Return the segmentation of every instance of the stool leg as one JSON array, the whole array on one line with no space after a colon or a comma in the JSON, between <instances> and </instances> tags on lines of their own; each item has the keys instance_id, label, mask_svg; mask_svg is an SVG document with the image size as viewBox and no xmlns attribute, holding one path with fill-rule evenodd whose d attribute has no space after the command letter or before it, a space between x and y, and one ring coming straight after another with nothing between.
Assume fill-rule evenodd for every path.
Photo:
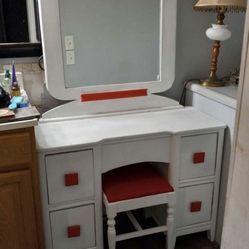
<instances>
[{"instance_id":1,"label":"stool leg","mask_svg":"<svg viewBox=\"0 0 249 249\"><path fill-rule=\"evenodd\" d=\"M168 229L167 233L166 246L167 249L174 249L176 240L175 228L174 221L174 205L169 203L168 205L167 212L167 225Z\"/></svg>"},{"instance_id":2,"label":"stool leg","mask_svg":"<svg viewBox=\"0 0 249 249\"><path fill-rule=\"evenodd\" d=\"M107 230L108 241L109 249L115 249L116 245L116 237L115 220L115 215L114 217L108 216L107 225L108 223L108 232Z\"/></svg>"}]
</instances>

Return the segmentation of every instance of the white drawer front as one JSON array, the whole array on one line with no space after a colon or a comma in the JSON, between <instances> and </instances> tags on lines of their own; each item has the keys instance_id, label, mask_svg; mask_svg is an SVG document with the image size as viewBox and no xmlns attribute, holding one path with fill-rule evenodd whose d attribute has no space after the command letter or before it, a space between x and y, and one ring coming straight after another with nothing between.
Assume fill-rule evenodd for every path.
<instances>
[{"instance_id":1,"label":"white drawer front","mask_svg":"<svg viewBox=\"0 0 249 249\"><path fill-rule=\"evenodd\" d=\"M106 172L112 169L122 166L130 164L142 162L147 161L169 162L170 156L169 157L170 145L170 137L164 137L162 138L154 138L141 140L131 141L126 141L113 144L107 144L103 145L102 158L103 161L102 166L102 172Z\"/></svg>"},{"instance_id":2,"label":"white drawer front","mask_svg":"<svg viewBox=\"0 0 249 249\"><path fill-rule=\"evenodd\" d=\"M84 151L80 151L60 154L50 155L46 157L46 166L48 186L49 203L53 204L65 201L68 201L80 199L88 199L93 198L94 194L94 182L93 155L91 150Z\"/></svg>"},{"instance_id":3,"label":"white drawer front","mask_svg":"<svg viewBox=\"0 0 249 249\"><path fill-rule=\"evenodd\" d=\"M177 195L177 202L176 206L177 210L176 213L177 227L179 227L210 221L211 217L213 189L213 185L212 183L206 184L187 187L183 188L179 188Z\"/></svg>"},{"instance_id":4,"label":"white drawer front","mask_svg":"<svg viewBox=\"0 0 249 249\"><path fill-rule=\"evenodd\" d=\"M94 209L94 205L85 206L53 212L50 215L52 233L53 249L78 249L91 248L95 247L96 242L95 237L95 228Z\"/></svg>"},{"instance_id":5,"label":"white drawer front","mask_svg":"<svg viewBox=\"0 0 249 249\"><path fill-rule=\"evenodd\" d=\"M216 152L217 146L217 133L202 135L195 136L183 137L181 142L180 163L180 170L179 179L182 180L201 177L214 175L215 173ZM199 157L203 157L203 160ZM198 158L200 161L202 162L198 162Z\"/></svg>"}]
</instances>

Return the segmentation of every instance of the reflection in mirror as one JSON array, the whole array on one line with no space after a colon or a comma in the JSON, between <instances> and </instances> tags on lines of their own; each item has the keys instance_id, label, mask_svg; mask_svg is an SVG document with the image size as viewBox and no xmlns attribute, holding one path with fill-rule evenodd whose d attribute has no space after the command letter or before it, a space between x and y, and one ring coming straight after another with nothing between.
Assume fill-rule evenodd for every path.
<instances>
[{"instance_id":1,"label":"reflection in mirror","mask_svg":"<svg viewBox=\"0 0 249 249\"><path fill-rule=\"evenodd\" d=\"M93 0L89 1L75 0L73 5L71 1L65 0L59 0L60 20L60 24L63 49L64 70L66 87L74 87L95 85L112 84L135 82L146 82L159 80L159 72L160 18L160 0ZM66 39L73 39L74 47L70 48L66 48ZM75 57L70 61L70 56Z\"/></svg>"},{"instance_id":2,"label":"reflection in mirror","mask_svg":"<svg viewBox=\"0 0 249 249\"><path fill-rule=\"evenodd\" d=\"M30 56L41 55L41 47L38 35L39 31L37 33L38 22L36 12L37 5L36 0L0 0L0 49L1 47L0 56L5 57L19 56L18 54L21 53L20 56Z\"/></svg>"}]
</instances>

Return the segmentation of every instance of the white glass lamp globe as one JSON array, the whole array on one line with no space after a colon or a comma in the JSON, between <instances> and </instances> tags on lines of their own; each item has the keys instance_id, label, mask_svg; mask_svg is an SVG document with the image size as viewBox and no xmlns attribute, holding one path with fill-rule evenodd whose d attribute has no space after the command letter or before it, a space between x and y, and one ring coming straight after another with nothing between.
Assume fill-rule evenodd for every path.
<instances>
[{"instance_id":1,"label":"white glass lamp globe","mask_svg":"<svg viewBox=\"0 0 249 249\"><path fill-rule=\"evenodd\" d=\"M231 36L231 31L227 29L228 25L226 25L212 24L212 27L207 29L206 32L207 37L212 40L220 41L224 41L229 39Z\"/></svg>"}]
</instances>

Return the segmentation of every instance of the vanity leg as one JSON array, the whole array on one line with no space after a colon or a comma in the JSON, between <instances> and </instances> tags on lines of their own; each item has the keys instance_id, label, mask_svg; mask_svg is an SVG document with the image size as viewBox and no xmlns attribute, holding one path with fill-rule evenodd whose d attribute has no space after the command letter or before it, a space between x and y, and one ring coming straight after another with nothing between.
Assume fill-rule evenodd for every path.
<instances>
[{"instance_id":1,"label":"vanity leg","mask_svg":"<svg viewBox=\"0 0 249 249\"><path fill-rule=\"evenodd\" d=\"M166 237L166 248L169 249L174 249L176 240L175 226L174 223L174 205L169 203L167 209L167 225L168 229Z\"/></svg>"},{"instance_id":2,"label":"vanity leg","mask_svg":"<svg viewBox=\"0 0 249 249\"><path fill-rule=\"evenodd\" d=\"M215 239L215 231L216 230L212 229L207 231L207 236L208 238L212 243Z\"/></svg>"}]
</instances>

